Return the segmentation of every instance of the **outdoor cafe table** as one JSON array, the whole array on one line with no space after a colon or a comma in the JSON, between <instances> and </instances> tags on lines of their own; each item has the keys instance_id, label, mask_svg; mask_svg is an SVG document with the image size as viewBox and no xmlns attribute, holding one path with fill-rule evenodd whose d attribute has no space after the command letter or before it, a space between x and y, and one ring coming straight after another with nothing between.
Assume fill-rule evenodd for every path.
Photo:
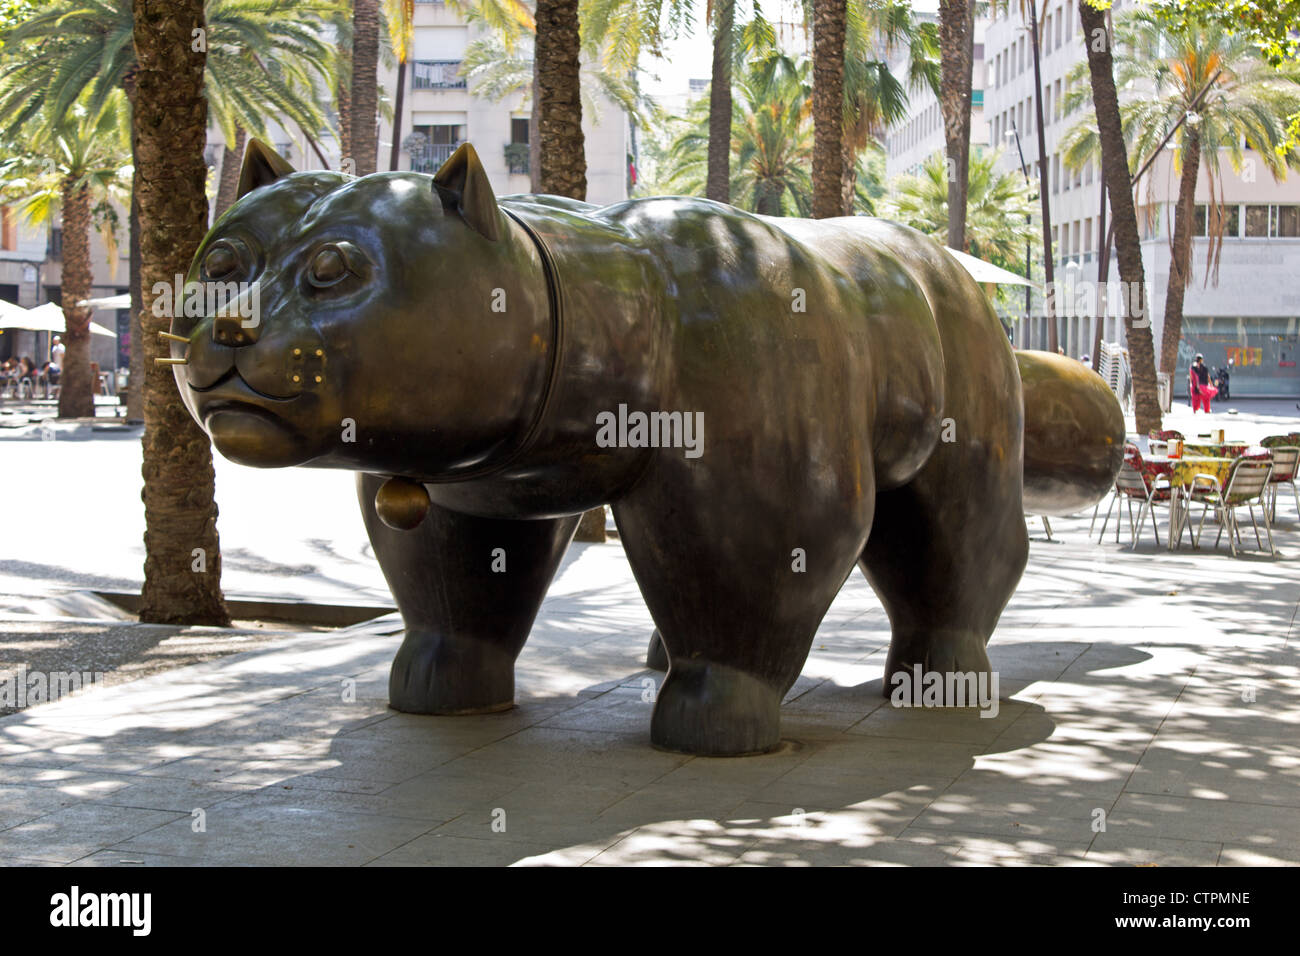
<instances>
[{"instance_id":1,"label":"outdoor cafe table","mask_svg":"<svg viewBox=\"0 0 1300 956\"><path fill-rule=\"evenodd\" d=\"M1212 442L1208 441L1185 441L1183 445L1185 456L1222 457L1234 459L1243 455L1253 444L1249 442L1238 441Z\"/></svg>"},{"instance_id":2,"label":"outdoor cafe table","mask_svg":"<svg viewBox=\"0 0 1300 956\"><path fill-rule=\"evenodd\" d=\"M1181 523L1183 519L1182 492L1190 488L1196 475L1202 474L1214 476L1220 490L1226 485L1235 457L1187 455L1180 458L1171 458L1167 456L1147 456L1142 459L1143 469L1148 482L1153 482L1159 476L1167 477L1171 488L1170 503L1170 518L1168 547L1171 551L1181 536Z\"/></svg>"}]
</instances>

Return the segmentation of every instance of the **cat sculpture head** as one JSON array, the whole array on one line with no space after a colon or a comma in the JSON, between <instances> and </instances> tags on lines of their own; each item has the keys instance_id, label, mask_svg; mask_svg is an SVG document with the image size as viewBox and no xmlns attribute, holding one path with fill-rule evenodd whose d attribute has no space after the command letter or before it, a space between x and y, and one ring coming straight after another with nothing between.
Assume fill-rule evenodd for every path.
<instances>
[{"instance_id":1,"label":"cat sculpture head","mask_svg":"<svg viewBox=\"0 0 1300 956\"><path fill-rule=\"evenodd\" d=\"M435 480L480 470L527 428L546 385L552 331L548 292L538 252L528 237L500 208L473 147L463 144L435 175L390 171L357 178L331 171L298 172L266 145L254 139L245 153L237 200L204 237L176 301L168 338L176 383L184 403L224 457L259 468L308 464Z\"/></svg>"}]
</instances>

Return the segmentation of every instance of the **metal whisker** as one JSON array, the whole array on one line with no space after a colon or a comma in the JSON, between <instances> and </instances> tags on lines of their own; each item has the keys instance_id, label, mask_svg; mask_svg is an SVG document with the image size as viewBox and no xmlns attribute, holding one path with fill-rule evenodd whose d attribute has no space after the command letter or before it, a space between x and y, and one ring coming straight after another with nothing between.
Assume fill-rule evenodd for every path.
<instances>
[{"instance_id":1,"label":"metal whisker","mask_svg":"<svg viewBox=\"0 0 1300 956\"><path fill-rule=\"evenodd\" d=\"M156 334L162 339L179 342L189 344L191 340L187 337L176 335L166 331L160 331Z\"/></svg>"},{"instance_id":2,"label":"metal whisker","mask_svg":"<svg viewBox=\"0 0 1300 956\"><path fill-rule=\"evenodd\" d=\"M155 364L160 365L169 365L173 366L180 365L188 365L188 358L179 358L159 357L155 359Z\"/></svg>"}]
</instances>

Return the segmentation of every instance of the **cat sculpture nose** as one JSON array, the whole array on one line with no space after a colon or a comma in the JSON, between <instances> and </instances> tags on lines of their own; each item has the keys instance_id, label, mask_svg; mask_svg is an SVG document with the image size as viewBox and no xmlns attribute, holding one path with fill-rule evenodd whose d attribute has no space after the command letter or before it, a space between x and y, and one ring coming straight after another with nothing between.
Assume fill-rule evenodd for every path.
<instances>
[{"instance_id":1,"label":"cat sculpture nose","mask_svg":"<svg viewBox=\"0 0 1300 956\"><path fill-rule=\"evenodd\" d=\"M259 317L255 315L251 317L243 316L236 312L217 315L213 321L213 338L216 343L232 347L238 347L251 345L257 343L260 333L260 324Z\"/></svg>"}]
</instances>

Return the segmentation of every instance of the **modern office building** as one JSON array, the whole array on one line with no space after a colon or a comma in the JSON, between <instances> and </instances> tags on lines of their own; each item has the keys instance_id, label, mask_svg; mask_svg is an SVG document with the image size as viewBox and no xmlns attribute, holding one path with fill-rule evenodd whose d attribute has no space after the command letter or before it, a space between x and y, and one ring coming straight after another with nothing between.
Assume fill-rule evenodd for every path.
<instances>
[{"instance_id":1,"label":"modern office building","mask_svg":"<svg viewBox=\"0 0 1300 956\"><path fill-rule=\"evenodd\" d=\"M1227 207L1227 229L1216 280L1206 269L1205 207L1210 201L1210 163L1203 160L1197 188L1198 220L1203 237L1193 240L1193 283L1186 291L1179 365L1173 381L1174 394L1183 394L1189 360L1199 351L1209 366L1222 366L1233 360L1232 394L1238 396L1300 396L1300 370L1296 365L1300 296L1293 279L1300 271L1300 175L1277 183L1249 150L1241 172L1234 171L1225 155L1216 159L1216 178ZM1073 66L1087 61L1076 5L1051 0L1042 6L1041 63L1046 165L1058 287L1080 290L1063 298L1059 340L1068 353L1077 356L1091 351L1100 238L1101 183L1094 163L1072 173L1061 164L1060 142L1075 123L1096 123L1089 103L1071 113L1062 112ZM991 21L983 34L987 79L984 102L992 142L1009 142L1002 162L1018 166L1015 139L1017 131L1028 164L1036 168L1039 157L1035 124L1032 42L1017 7ZM1159 351L1169 270L1173 211L1179 185L1170 151L1159 158L1136 188L1152 333ZM1018 345L1042 347L1046 340L1046 319L1019 322ZM1123 322L1111 313L1102 330L1107 341L1123 341ZM1108 284L1112 295L1118 290L1118 268L1112 251ZM1116 2L1117 16L1133 3Z\"/></svg>"}]
</instances>

